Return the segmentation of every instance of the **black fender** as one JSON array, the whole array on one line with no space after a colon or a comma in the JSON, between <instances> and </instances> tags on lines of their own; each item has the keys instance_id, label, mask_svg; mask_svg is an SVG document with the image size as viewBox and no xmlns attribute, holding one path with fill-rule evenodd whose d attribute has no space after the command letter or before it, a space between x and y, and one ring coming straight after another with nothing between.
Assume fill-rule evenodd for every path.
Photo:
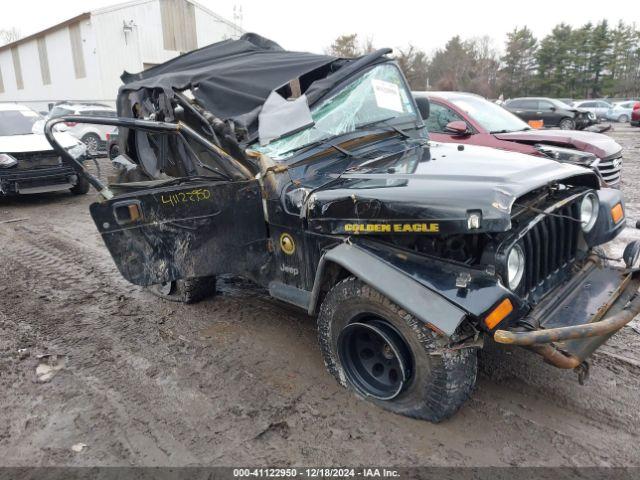
<instances>
[{"instance_id":1,"label":"black fender","mask_svg":"<svg viewBox=\"0 0 640 480\"><path fill-rule=\"evenodd\" d=\"M467 313L438 294L420 284L405 272L398 269L359 245L350 243L343 243L325 252L321 258L317 269L308 309L310 315L315 314L325 269L331 262L339 265L387 297L399 306L419 319L450 337L464 319Z\"/></svg>"},{"instance_id":2,"label":"black fender","mask_svg":"<svg viewBox=\"0 0 640 480\"><path fill-rule=\"evenodd\" d=\"M325 268L331 263L337 264L380 292L420 320L429 324L448 336L452 335L465 318L475 321L487 315L496 304L506 298L510 299L516 311L523 313L528 307L504 285L496 274L455 263L421 255L378 242L351 237L351 239L325 252L319 263L309 303L309 314L315 314ZM457 282L462 273L467 279L465 288L458 287Z\"/></svg>"}]
</instances>

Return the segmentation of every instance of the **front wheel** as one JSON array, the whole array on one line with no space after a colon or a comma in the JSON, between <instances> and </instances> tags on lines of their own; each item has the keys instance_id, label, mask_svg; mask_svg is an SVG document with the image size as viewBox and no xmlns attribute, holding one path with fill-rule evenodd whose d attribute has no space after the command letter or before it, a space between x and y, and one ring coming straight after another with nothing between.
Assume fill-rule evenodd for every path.
<instances>
[{"instance_id":1,"label":"front wheel","mask_svg":"<svg viewBox=\"0 0 640 480\"><path fill-rule=\"evenodd\" d=\"M77 182L76 183L70 190L73 194L78 195L82 195L87 194L90 188L90 185L87 179L82 176L78 176Z\"/></svg>"},{"instance_id":2,"label":"front wheel","mask_svg":"<svg viewBox=\"0 0 640 480\"><path fill-rule=\"evenodd\" d=\"M559 125L560 129L567 130L574 130L575 128L575 121L569 118L565 118L560 121Z\"/></svg>"},{"instance_id":3,"label":"front wheel","mask_svg":"<svg viewBox=\"0 0 640 480\"><path fill-rule=\"evenodd\" d=\"M392 412L416 418L439 422L453 415L468 398L475 384L477 369L477 351L468 348L453 350L444 348L444 340L414 317L400 308L383 295L354 277L349 277L333 287L322 303L318 320L318 337L326 367L341 385L351 389L366 399Z\"/></svg>"},{"instance_id":4,"label":"front wheel","mask_svg":"<svg viewBox=\"0 0 640 480\"><path fill-rule=\"evenodd\" d=\"M629 117L628 116L623 114L618 117L618 122L621 123L627 123L629 121Z\"/></svg>"}]
</instances>

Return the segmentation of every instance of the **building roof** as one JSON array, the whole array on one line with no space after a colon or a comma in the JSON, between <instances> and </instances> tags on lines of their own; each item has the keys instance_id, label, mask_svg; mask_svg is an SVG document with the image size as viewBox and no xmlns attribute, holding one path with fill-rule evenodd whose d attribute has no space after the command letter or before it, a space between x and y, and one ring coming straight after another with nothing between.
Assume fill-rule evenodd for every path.
<instances>
[{"instance_id":1,"label":"building roof","mask_svg":"<svg viewBox=\"0 0 640 480\"><path fill-rule=\"evenodd\" d=\"M91 14L90 12L85 12L76 16L54 25L43 30L19 39L10 43L0 46L0 51L6 50L18 45L37 38L65 27L76 23L83 20L90 18Z\"/></svg>"},{"instance_id":2,"label":"building roof","mask_svg":"<svg viewBox=\"0 0 640 480\"><path fill-rule=\"evenodd\" d=\"M85 12L35 33L29 35L7 44L0 46L0 52L13 47L32 40L47 34L76 23L83 20L89 19L92 15L96 15L113 11L156 0L132 0L130 1L109 6L94 10L90 12ZM240 27L218 15L202 5L192 0L184 0L198 7L213 17L218 21L229 25L241 31Z\"/></svg>"}]
</instances>

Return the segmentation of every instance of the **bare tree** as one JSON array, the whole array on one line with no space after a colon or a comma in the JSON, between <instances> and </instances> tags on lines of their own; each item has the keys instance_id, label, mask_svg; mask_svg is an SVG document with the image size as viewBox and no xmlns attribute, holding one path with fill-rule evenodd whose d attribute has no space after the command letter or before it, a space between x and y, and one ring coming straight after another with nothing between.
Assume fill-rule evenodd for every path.
<instances>
[{"instance_id":1,"label":"bare tree","mask_svg":"<svg viewBox=\"0 0 640 480\"><path fill-rule=\"evenodd\" d=\"M412 90L423 91L428 89L428 73L429 61L425 52L410 44L406 49L398 49L399 54L394 57L400 67L404 73Z\"/></svg>"},{"instance_id":2,"label":"bare tree","mask_svg":"<svg viewBox=\"0 0 640 480\"><path fill-rule=\"evenodd\" d=\"M338 57L345 58L351 58L360 56L362 52L358 43L357 34L352 34L340 35L327 50L327 54Z\"/></svg>"},{"instance_id":3,"label":"bare tree","mask_svg":"<svg viewBox=\"0 0 640 480\"><path fill-rule=\"evenodd\" d=\"M12 27L8 29L0 29L0 45L4 45L10 43L20 39L21 35L19 29Z\"/></svg>"}]
</instances>

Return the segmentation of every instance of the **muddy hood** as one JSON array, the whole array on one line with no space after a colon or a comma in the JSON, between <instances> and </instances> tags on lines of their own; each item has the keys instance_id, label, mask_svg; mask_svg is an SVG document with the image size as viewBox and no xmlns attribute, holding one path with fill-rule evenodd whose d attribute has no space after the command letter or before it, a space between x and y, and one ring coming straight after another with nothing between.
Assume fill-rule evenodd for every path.
<instances>
[{"instance_id":1,"label":"muddy hood","mask_svg":"<svg viewBox=\"0 0 640 480\"><path fill-rule=\"evenodd\" d=\"M530 144L540 143L557 145L564 147L573 148L593 154L600 158L606 158L619 152L623 148L609 136L594 132L580 131L550 130L526 130L528 131L506 133L502 134L495 134L495 137L507 141L513 141Z\"/></svg>"},{"instance_id":2,"label":"muddy hood","mask_svg":"<svg viewBox=\"0 0 640 480\"><path fill-rule=\"evenodd\" d=\"M430 145L418 146L388 156L380 168L360 171L355 169L343 174L332 186L315 191L307 198L305 214L311 230L324 233L368 233L377 234L405 232L440 233L469 232L469 216L474 213L480 216L480 226L472 232L495 232L508 230L511 226L511 209L516 199L531 191L557 181L594 188L598 188L598 179L591 171L584 168L538 157L484 147L466 146L460 151L458 145L430 142Z\"/></svg>"}]
</instances>

